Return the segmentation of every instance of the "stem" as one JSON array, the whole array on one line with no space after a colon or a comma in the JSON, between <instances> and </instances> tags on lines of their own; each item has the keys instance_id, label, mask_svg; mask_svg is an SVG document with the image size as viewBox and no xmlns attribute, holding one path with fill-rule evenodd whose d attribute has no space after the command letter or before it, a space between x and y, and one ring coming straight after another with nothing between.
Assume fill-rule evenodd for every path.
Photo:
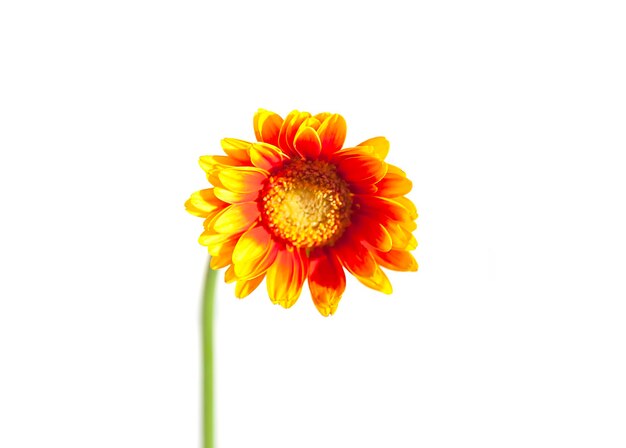
<instances>
[{"instance_id":1,"label":"stem","mask_svg":"<svg viewBox=\"0 0 626 448\"><path fill-rule=\"evenodd\" d=\"M202 320L201 324L202 340L203 384L203 448L213 448L215 439L214 424L214 400L213 361L213 328L214 300L217 272L210 267L210 258L209 260L205 279L202 310Z\"/></svg>"}]
</instances>

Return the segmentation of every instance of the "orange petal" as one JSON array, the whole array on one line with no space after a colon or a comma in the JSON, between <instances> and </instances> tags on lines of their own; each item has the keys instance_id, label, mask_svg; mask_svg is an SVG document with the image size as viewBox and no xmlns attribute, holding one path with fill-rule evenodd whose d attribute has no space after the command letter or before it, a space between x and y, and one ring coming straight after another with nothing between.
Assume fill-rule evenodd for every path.
<instances>
[{"instance_id":1,"label":"orange petal","mask_svg":"<svg viewBox=\"0 0 626 448\"><path fill-rule=\"evenodd\" d=\"M406 177L388 172L376 185L377 189L377 196L391 198L403 196L411 191L412 187L412 182L408 179Z\"/></svg>"},{"instance_id":2,"label":"orange petal","mask_svg":"<svg viewBox=\"0 0 626 448\"><path fill-rule=\"evenodd\" d=\"M294 138L301 125L306 119L310 117L310 114L306 112L300 112L296 110L290 113L283 122L280 130L278 142L278 146L289 156L296 155L294 144Z\"/></svg>"},{"instance_id":3,"label":"orange petal","mask_svg":"<svg viewBox=\"0 0 626 448\"><path fill-rule=\"evenodd\" d=\"M327 118L331 116L332 115L328 112L321 112L323 113L319 113L314 116L320 123L324 122Z\"/></svg>"},{"instance_id":4,"label":"orange petal","mask_svg":"<svg viewBox=\"0 0 626 448\"><path fill-rule=\"evenodd\" d=\"M215 211L223 208L226 204L216 197L213 188L210 188L194 192L185 203L186 210L193 215L206 218Z\"/></svg>"},{"instance_id":5,"label":"orange petal","mask_svg":"<svg viewBox=\"0 0 626 448\"><path fill-rule=\"evenodd\" d=\"M374 217L379 216L379 217L391 219L395 221L401 221L410 220L410 212L394 200L376 196L360 195L354 195L354 201L360 208L360 212Z\"/></svg>"},{"instance_id":6,"label":"orange petal","mask_svg":"<svg viewBox=\"0 0 626 448\"><path fill-rule=\"evenodd\" d=\"M358 145L360 147L370 147L373 155L379 159L384 160L387 155L389 151L390 145L388 140L384 137L374 137L363 142Z\"/></svg>"},{"instance_id":7,"label":"orange petal","mask_svg":"<svg viewBox=\"0 0 626 448\"><path fill-rule=\"evenodd\" d=\"M418 215L416 207L413 202L409 199L405 197L398 197L393 199L393 201L399 204L407 210L409 215L410 220L414 220L418 218Z\"/></svg>"},{"instance_id":8,"label":"orange petal","mask_svg":"<svg viewBox=\"0 0 626 448\"><path fill-rule=\"evenodd\" d=\"M340 114L332 114L324 120L318 130L318 133L321 141L322 149L322 154L329 156L340 150L344 143L347 131L347 127L345 119Z\"/></svg>"},{"instance_id":9,"label":"orange petal","mask_svg":"<svg viewBox=\"0 0 626 448\"><path fill-rule=\"evenodd\" d=\"M252 164L258 168L265 170L269 172L274 169L282 165L283 161L288 158L280 149L272 145L261 143L257 143L252 146L250 150L250 156Z\"/></svg>"},{"instance_id":10,"label":"orange petal","mask_svg":"<svg viewBox=\"0 0 626 448\"><path fill-rule=\"evenodd\" d=\"M352 274L356 276L362 276L367 277L373 275L377 267L377 265L370 251L363 246L360 242L348 236L344 236L334 248L335 253L345 268Z\"/></svg>"},{"instance_id":11,"label":"orange petal","mask_svg":"<svg viewBox=\"0 0 626 448\"><path fill-rule=\"evenodd\" d=\"M354 218L350 231L354 232L361 239L377 250L386 252L392 248L392 239L389 233L381 223L374 219L365 215L361 215Z\"/></svg>"},{"instance_id":12,"label":"orange petal","mask_svg":"<svg viewBox=\"0 0 626 448\"><path fill-rule=\"evenodd\" d=\"M228 268L225 272L224 277L224 281L227 283L231 283L235 281L236 281L236 277L234 273L234 266L232 265L228 267Z\"/></svg>"},{"instance_id":13,"label":"orange petal","mask_svg":"<svg viewBox=\"0 0 626 448\"><path fill-rule=\"evenodd\" d=\"M409 252L402 250L392 250L388 252L374 252L374 257L380 265L386 268L397 271L418 271L418 264L414 257Z\"/></svg>"},{"instance_id":14,"label":"orange petal","mask_svg":"<svg viewBox=\"0 0 626 448\"><path fill-rule=\"evenodd\" d=\"M261 190L263 183L267 178L267 172L254 167L239 167L237 168L229 168L223 169L218 172L218 177L222 185L226 188L234 192L241 193L259 192Z\"/></svg>"},{"instance_id":15,"label":"orange petal","mask_svg":"<svg viewBox=\"0 0 626 448\"><path fill-rule=\"evenodd\" d=\"M268 294L272 302L287 308L291 307L299 298L308 269L308 258L303 254L303 250L287 246L280 249L273 264L267 271L267 288Z\"/></svg>"},{"instance_id":16,"label":"orange petal","mask_svg":"<svg viewBox=\"0 0 626 448\"><path fill-rule=\"evenodd\" d=\"M381 160L374 157L362 155L363 156L351 156L339 159L338 164L338 172L346 181L356 183L376 183L385 176L387 169L386 163Z\"/></svg>"},{"instance_id":17,"label":"orange petal","mask_svg":"<svg viewBox=\"0 0 626 448\"><path fill-rule=\"evenodd\" d=\"M238 233L246 230L259 219L260 213L256 202L246 202L231 205L225 209L217 216L212 224L214 231L218 233L231 234Z\"/></svg>"},{"instance_id":18,"label":"orange petal","mask_svg":"<svg viewBox=\"0 0 626 448\"><path fill-rule=\"evenodd\" d=\"M229 254L220 254L222 255L211 256L210 261L210 265L211 269L216 270L220 269L231 264L231 255Z\"/></svg>"},{"instance_id":19,"label":"orange petal","mask_svg":"<svg viewBox=\"0 0 626 448\"><path fill-rule=\"evenodd\" d=\"M268 143L274 145L278 145L278 138L281 127L283 123L283 119L277 114L260 108L254 116L253 122L255 134L258 141Z\"/></svg>"},{"instance_id":20,"label":"orange petal","mask_svg":"<svg viewBox=\"0 0 626 448\"><path fill-rule=\"evenodd\" d=\"M346 280L344 271L337 257L330 251L321 250L318 254L311 257L310 260L308 276L308 282L313 302L320 313L325 316L332 315L336 310L346 286Z\"/></svg>"},{"instance_id":21,"label":"orange petal","mask_svg":"<svg viewBox=\"0 0 626 448\"><path fill-rule=\"evenodd\" d=\"M316 131L312 127L301 126L295 137L294 145L296 150L304 159L316 160L320 153L321 147L320 139Z\"/></svg>"},{"instance_id":22,"label":"orange petal","mask_svg":"<svg viewBox=\"0 0 626 448\"><path fill-rule=\"evenodd\" d=\"M234 268L234 272L237 278L246 280L254 278L265 272L274 261L278 250L278 246L273 240L267 231L261 225L250 229L241 236L233 252L232 257Z\"/></svg>"},{"instance_id":23,"label":"orange petal","mask_svg":"<svg viewBox=\"0 0 626 448\"><path fill-rule=\"evenodd\" d=\"M250 280L238 280L236 284L235 291L235 296L240 299L244 298L247 296L257 288L263 280L266 274L262 274Z\"/></svg>"}]
</instances>

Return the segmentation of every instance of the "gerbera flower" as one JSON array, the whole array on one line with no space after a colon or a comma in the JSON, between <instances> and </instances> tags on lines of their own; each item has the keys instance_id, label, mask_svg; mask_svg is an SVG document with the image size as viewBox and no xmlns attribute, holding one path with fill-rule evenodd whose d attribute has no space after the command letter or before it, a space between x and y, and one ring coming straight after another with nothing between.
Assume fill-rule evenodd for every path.
<instances>
[{"instance_id":1,"label":"gerbera flower","mask_svg":"<svg viewBox=\"0 0 626 448\"><path fill-rule=\"evenodd\" d=\"M269 297L276 304L288 308L296 302L307 279L313 302L322 315L327 316L334 313L346 287L345 269L368 287L389 294L393 289L381 267L398 271L417 271L417 263L410 253L418 245L412 234L417 216L415 205L404 196L413 186L401 169L384 161L389 149L389 142L383 137L376 137L349 148L342 148L346 135L346 123L342 115L323 113L313 116L306 112L293 111L284 119L274 113L261 109L255 115L253 120L257 143L228 138L221 141L225 155L200 157L200 165L213 187L195 192L185 204L189 213L206 219L199 243L209 248L212 269L226 268L225 282L236 282L235 293L240 298L248 296L265 278Z\"/></svg>"}]
</instances>

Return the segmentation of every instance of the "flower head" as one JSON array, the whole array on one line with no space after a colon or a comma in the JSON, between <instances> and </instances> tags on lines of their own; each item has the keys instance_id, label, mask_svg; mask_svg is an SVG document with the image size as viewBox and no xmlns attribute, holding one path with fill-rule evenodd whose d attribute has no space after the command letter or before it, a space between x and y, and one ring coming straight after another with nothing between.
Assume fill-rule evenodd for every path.
<instances>
[{"instance_id":1,"label":"flower head","mask_svg":"<svg viewBox=\"0 0 626 448\"><path fill-rule=\"evenodd\" d=\"M411 190L412 184L401 169L384 161L390 145L384 137L375 137L351 148L343 148L346 132L346 122L340 114L323 113L313 116L306 112L293 111L284 119L274 113L261 109L253 116L257 143L228 138L221 141L225 155L200 157L200 164L213 187L195 192L185 204L191 214L204 218L204 230L199 239L200 244L208 247L213 270L226 267L225 282L236 282L235 294L240 298L247 296L265 279L269 298L287 309L296 302L307 279L313 302L321 314L326 316L334 313L346 287L344 268L366 286L385 293L391 293L391 285L381 267L399 271L417 271L417 263L409 252L418 246L412 232L416 227L417 212L412 202L404 196Z\"/></svg>"}]
</instances>

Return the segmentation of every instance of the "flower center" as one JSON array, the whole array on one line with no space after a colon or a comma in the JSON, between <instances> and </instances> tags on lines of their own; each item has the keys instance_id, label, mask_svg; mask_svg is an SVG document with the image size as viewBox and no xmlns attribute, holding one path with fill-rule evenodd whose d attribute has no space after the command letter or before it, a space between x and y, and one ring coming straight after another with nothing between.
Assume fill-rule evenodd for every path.
<instances>
[{"instance_id":1,"label":"flower center","mask_svg":"<svg viewBox=\"0 0 626 448\"><path fill-rule=\"evenodd\" d=\"M312 248L334 244L350 223L350 214L352 199L347 183L337 174L335 165L322 161L295 160L274 173L268 180L261 193L262 202L260 205L263 222L276 237L296 247Z\"/></svg>"}]
</instances>

